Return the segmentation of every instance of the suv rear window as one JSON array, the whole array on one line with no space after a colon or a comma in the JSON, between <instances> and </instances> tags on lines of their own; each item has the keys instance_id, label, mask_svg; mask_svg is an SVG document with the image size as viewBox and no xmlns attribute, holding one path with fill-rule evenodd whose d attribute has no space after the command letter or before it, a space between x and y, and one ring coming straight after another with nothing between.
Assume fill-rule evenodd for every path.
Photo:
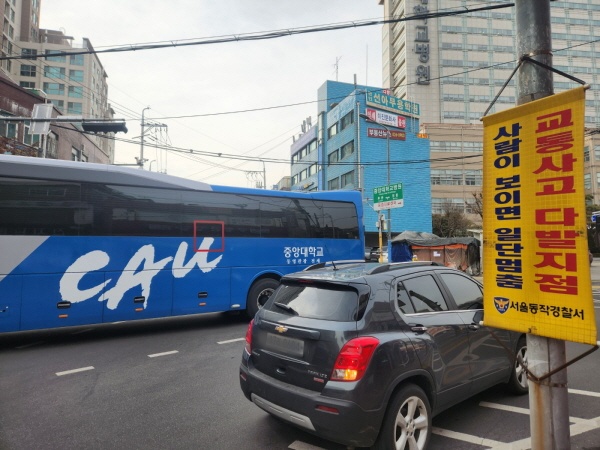
<instances>
[{"instance_id":1,"label":"suv rear window","mask_svg":"<svg viewBox=\"0 0 600 450\"><path fill-rule=\"evenodd\" d=\"M355 289L345 286L314 284L281 284L263 307L267 310L308 318L345 322L357 321L359 317L359 292Z\"/></svg>"}]
</instances>

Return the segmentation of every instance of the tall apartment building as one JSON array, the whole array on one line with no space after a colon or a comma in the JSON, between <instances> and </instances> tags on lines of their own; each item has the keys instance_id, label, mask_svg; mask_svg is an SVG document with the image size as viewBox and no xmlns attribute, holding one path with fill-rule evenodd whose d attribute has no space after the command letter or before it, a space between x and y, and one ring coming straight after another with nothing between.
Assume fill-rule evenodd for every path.
<instances>
[{"instance_id":1,"label":"tall apartment building","mask_svg":"<svg viewBox=\"0 0 600 450\"><path fill-rule=\"evenodd\" d=\"M473 194L482 190L482 146L483 132L480 120L516 67L516 29L514 7L466 13L459 15L384 24L382 36L383 66L383 87L389 89L395 96L421 104L421 127L429 136L431 144L432 213L442 212L445 204L454 204L470 214ZM600 3L596 0L580 0L576 2L556 1L550 2L554 68L578 78L595 87L600 84L600 41L594 38L600 25ZM590 89L586 94L585 182L586 194L594 195L594 204L600 203L600 90ZM500 1L443 0L380 0L386 18L399 18L428 13L464 10L505 3ZM497 112L514 106L517 100L514 77L489 112ZM573 88L579 84L554 73L554 88L557 93ZM454 156L460 157L442 161Z\"/></svg>"},{"instance_id":2,"label":"tall apartment building","mask_svg":"<svg viewBox=\"0 0 600 450\"><path fill-rule=\"evenodd\" d=\"M5 0L2 30L2 56L20 56L22 58L2 61L1 70L12 80L24 88L32 90L54 104L56 108L65 115L82 116L87 119L113 119L114 113L108 102L107 75L96 53L63 56L59 52L94 51L90 39L84 38L81 45L73 44L73 38L63 32L39 28L40 6L42 0ZM114 162L114 140L93 136L92 140L107 156L109 162ZM79 155L73 155L74 160L84 158L84 151Z\"/></svg>"}]
</instances>

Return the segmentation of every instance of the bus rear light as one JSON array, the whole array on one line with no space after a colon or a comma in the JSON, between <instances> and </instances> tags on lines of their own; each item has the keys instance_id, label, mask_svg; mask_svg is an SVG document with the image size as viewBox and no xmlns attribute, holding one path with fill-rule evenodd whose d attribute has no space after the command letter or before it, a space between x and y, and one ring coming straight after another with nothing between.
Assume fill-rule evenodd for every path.
<instances>
[{"instance_id":1,"label":"bus rear light","mask_svg":"<svg viewBox=\"0 0 600 450\"><path fill-rule=\"evenodd\" d=\"M357 381L361 379L365 372L372 356L380 341L373 337L361 337L350 340L346 343L341 350L336 360L332 374L331 380L336 381Z\"/></svg>"},{"instance_id":2,"label":"bus rear light","mask_svg":"<svg viewBox=\"0 0 600 450\"><path fill-rule=\"evenodd\" d=\"M68 314L61 314L57 317L61 319L65 318L68 318Z\"/></svg>"},{"instance_id":3,"label":"bus rear light","mask_svg":"<svg viewBox=\"0 0 600 450\"><path fill-rule=\"evenodd\" d=\"M245 346L245 350L250 356L252 349L252 331L254 320L255 319L252 319L249 324L247 330L245 338L246 343Z\"/></svg>"}]
</instances>

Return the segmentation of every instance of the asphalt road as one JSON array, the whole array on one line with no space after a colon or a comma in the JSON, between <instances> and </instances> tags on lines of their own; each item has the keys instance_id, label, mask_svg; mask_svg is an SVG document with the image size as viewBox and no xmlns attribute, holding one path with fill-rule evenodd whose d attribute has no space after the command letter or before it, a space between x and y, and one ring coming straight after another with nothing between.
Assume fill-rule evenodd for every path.
<instances>
[{"instance_id":1,"label":"asphalt road","mask_svg":"<svg viewBox=\"0 0 600 450\"><path fill-rule=\"evenodd\" d=\"M0 450L61 449L252 449L340 450L345 448L317 438L272 418L245 399L239 388L238 369L248 320L223 314L205 316L28 333L0 335ZM528 448L530 434L528 397L513 397L498 387L478 395L443 413L434 419L434 432L430 448L449 450ZM569 367L569 412L571 427L571 448L578 450L600 449L600 379L597 375L600 364L600 352L596 352ZM600 316L600 259L592 264L592 270L597 324ZM567 358L571 359L590 347L567 343Z\"/></svg>"}]
</instances>

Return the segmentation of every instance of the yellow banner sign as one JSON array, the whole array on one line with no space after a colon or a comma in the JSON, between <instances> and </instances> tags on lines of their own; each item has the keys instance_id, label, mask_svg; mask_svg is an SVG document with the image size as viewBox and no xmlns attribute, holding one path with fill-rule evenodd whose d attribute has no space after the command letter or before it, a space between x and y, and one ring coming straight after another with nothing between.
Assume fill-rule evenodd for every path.
<instances>
[{"instance_id":1,"label":"yellow banner sign","mask_svg":"<svg viewBox=\"0 0 600 450\"><path fill-rule=\"evenodd\" d=\"M589 264L583 172L583 154L585 93L582 87L519 106L484 118L483 260L485 325L563 340L595 345L597 337Z\"/></svg>"}]
</instances>

